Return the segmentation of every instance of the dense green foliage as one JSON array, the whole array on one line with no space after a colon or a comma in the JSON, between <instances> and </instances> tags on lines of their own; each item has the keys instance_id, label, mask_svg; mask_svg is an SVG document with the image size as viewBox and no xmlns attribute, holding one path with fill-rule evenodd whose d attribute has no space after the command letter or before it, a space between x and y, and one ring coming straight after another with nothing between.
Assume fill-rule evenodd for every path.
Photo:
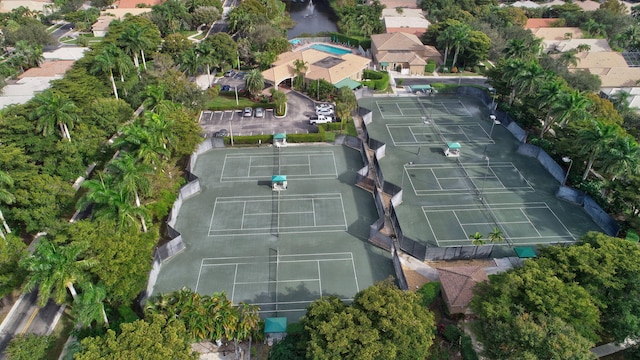
<instances>
[{"instance_id":1,"label":"dense green foliage","mask_svg":"<svg viewBox=\"0 0 640 360\"><path fill-rule=\"evenodd\" d=\"M434 318L432 313L421 305L419 295L399 290L390 280L376 284L358 293L350 306L335 297L324 297L311 304L301 322L304 328L301 337L294 333L292 339L275 348L271 359L299 358L303 344L306 344L306 358L321 359L424 359L433 341Z\"/></svg>"},{"instance_id":2,"label":"dense green foliage","mask_svg":"<svg viewBox=\"0 0 640 360\"><path fill-rule=\"evenodd\" d=\"M121 332L117 333L113 330L108 330L106 334L102 336L86 338L82 340L79 352L74 355L75 360L95 360L99 359L124 360L136 359L163 360L167 359L184 360L194 360L198 358L194 353L193 355L183 321L168 318L161 315L151 315L145 320L137 320L131 323L121 325Z\"/></svg>"},{"instance_id":3,"label":"dense green foliage","mask_svg":"<svg viewBox=\"0 0 640 360\"><path fill-rule=\"evenodd\" d=\"M10 341L6 351L7 360L45 360L46 358L48 349L53 345L54 338L51 336L41 336L33 334L28 334L24 335L17 335Z\"/></svg>"},{"instance_id":4,"label":"dense green foliage","mask_svg":"<svg viewBox=\"0 0 640 360\"><path fill-rule=\"evenodd\" d=\"M526 262L524 267L491 277L489 283L479 284L476 288L476 295L472 301L472 307L479 317L479 339L483 342L487 355L496 359L529 358L562 358L593 359L593 354L588 350L602 339L620 341L639 336L638 305L638 282L640 274L636 259L640 256L640 249L634 243L597 233L588 233L575 245L567 247L553 246L542 249L540 258Z\"/></svg>"}]
</instances>

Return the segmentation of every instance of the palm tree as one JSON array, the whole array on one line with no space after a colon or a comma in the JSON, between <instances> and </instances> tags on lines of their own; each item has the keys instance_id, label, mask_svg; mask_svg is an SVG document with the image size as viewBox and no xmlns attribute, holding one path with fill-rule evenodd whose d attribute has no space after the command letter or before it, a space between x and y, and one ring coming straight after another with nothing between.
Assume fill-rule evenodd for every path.
<instances>
[{"instance_id":1,"label":"palm tree","mask_svg":"<svg viewBox=\"0 0 640 360\"><path fill-rule=\"evenodd\" d=\"M86 272L97 263L92 259L82 259L83 252L89 247L89 242L76 242L66 245L56 245L46 239L41 239L32 255L24 259L21 263L22 267L28 272L28 277L24 291L29 292L37 287L39 291L38 298L38 306L44 306L50 297L58 304L64 304L68 290L74 300L78 297L74 284L81 282L86 278Z\"/></svg>"},{"instance_id":2,"label":"palm tree","mask_svg":"<svg viewBox=\"0 0 640 360\"><path fill-rule=\"evenodd\" d=\"M264 82L264 78L261 72L257 69L253 69L248 72L245 77L245 87L249 94L254 97L261 92L264 88L265 83Z\"/></svg>"},{"instance_id":3,"label":"palm tree","mask_svg":"<svg viewBox=\"0 0 640 360\"><path fill-rule=\"evenodd\" d=\"M572 91L565 92L560 96L556 105L553 109L553 114L556 118L555 120L561 127L572 121L577 121L585 119L588 117L588 109L592 104L590 100L582 93L576 90L570 90Z\"/></svg>"},{"instance_id":4,"label":"palm tree","mask_svg":"<svg viewBox=\"0 0 640 360\"><path fill-rule=\"evenodd\" d=\"M610 96L609 95L609 99L612 103L620 115L624 116L630 112L630 105L631 93L621 90Z\"/></svg>"},{"instance_id":5,"label":"palm tree","mask_svg":"<svg viewBox=\"0 0 640 360\"><path fill-rule=\"evenodd\" d=\"M15 201L15 196L6 188L12 187L14 183L12 178L5 172L0 170L0 203L11 204ZM2 221L4 232L0 229L0 237L5 238L5 231L8 235L11 231L5 219L1 210L0 211L0 221Z\"/></svg>"},{"instance_id":6,"label":"palm tree","mask_svg":"<svg viewBox=\"0 0 640 360\"><path fill-rule=\"evenodd\" d=\"M270 92L272 96L272 100L276 106L276 110L278 114L283 114L285 109L284 108L287 102L287 98L285 93L275 88L270 88Z\"/></svg>"},{"instance_id":7,"label":"palm tree","mask_svg":"<svg viewBox=\"0 0 640 360\"><path fill-rule=\"evenodd\" d=\"M452 64L452 69L456 66L457 58L461 48L466 47L469 43L469 36L471 29L470 25L464 24L459 24L461 25L450 26L447 30L451 29L452 33L451 38L452 44L454 48L454 56Z\"/></svg>"},{"instance_id":8,"label":"palm tree","mask_svg":"<svg viewBox=\"0 0 640 360\"><path fill-rule=\"evenodd\" d=\"M552 112L564 91L566 91L563 83L557 78L552 78L542 84L542 86L539 90L536 97L535 102L539 111L544 112L545 116L541 127L540 138L543 138L544 134L549 130L553 122Z\"/></svg>"},{"instance_id":9,"label":"palm tree","mask_svg":"<svg viewBox=\"0 0 640 360\"><path fill-rule=\"evenodd\" d=\"M141 208L140 194L147 195L150 190L150 184L148 178L144 176L152 172L151 167L145 164L137 162L133 155L126 153L125 155L115 159L108 164L108 168L112 171L116 178L115 180L126 194L133 197L137 208ZM143 231L147 233L147 228L144 216L140 215L139 217L142 225Z\"/></svg>"},{"instance_id":10,"label":"palm tree","mask_svg":"<svg viewBox=\"0 0 640 360\"><path fill-rule=\"evenodd\" d=\"M452 27L448 27L445 31L441 31L437 38L437 42L438 42L440 48L444 47L445 49L444 58L444 62L443 63L445 67L447 66L447 62L449 53L453 39L453 32L449 29Z\"/></svg>"},{"instance_id":11,"label":"palm tree","mask_svg":"<svg viewBox=\"0 0 640 360\"><path fill-rule=\"evenodd\" d=\"M514 80L517 85L516 86L517 92L521 94L521 98L537 93L537 89L549 79L550 73L544 70L536 60L529 62L523 67Z\"/></svg>"},{"instance_id":12,"label":"palm tree","mask_svg":"<svg viewBox=\"0 0 640 360\"><path fill-rule=\"evenodd\" d=\"M509 96L509 106L513 105L516 97L518 82L518 80L522 73L525 65L524 61L519 59L508 59L504 65L502 73L502 78L501 80L505 82L508 88L511 89Z\"/></svg>"},{"instance_id":13,"label":"palm tree","mask_svg":"<svg viewBox=\"0 0 640 360\"><path fill-rule=\"evenodd\" d=\"M601 121L593 120L590 127L584 129L578 133L577 140L578 144L580 144L579 154L587 157L587 164L581 180L586 180L590 172L594 162L599 156L607 152L613 142L614 142L618 135L619 127Z\"/></svg>"},{"instance_id":14,"label":"palm tree","mask_svg":"<svg viewBox=\"0 0 640 360\"><path fill-rule=\"evenodd\" d=\"M296 80L299 76L302 80L300 83L300 89L302 89L302 85L304 84L305 77L308 70L308 63L306 62L302 59L296 59L293 64L294 68L294 72L296 75Z\"/></svg>"},{"instance_id":15,"label":"palm tree","mask_svg":"<svg viewBox=\"0 0 640 360\"><path fill-rule=\"evenodd\" d=\"M578 64L578 60L577 55L578 51L574 49L574 50L567 51L563 52L559 55L558 60L562 66L567 67L571 64L575 68Z\"/></svg>"},{"instance_id":16,"label":"palm tree","mask_svg":"<svg viewBox=\"0 0 640 360\"><path fill-rule=\"evenodd\" d=\"M176 137L175 132L173 128L174 124L173 120L167 119L164 112L161 111L157 113L150 112L144 113L144 126L153 136L163 148L166 149L175 141Z\"/></svg>"},{"instance_id":17,"label":"palm tree","mask_svg":"<svg viewBox=\"0 0 640 360\"><path fill-rule=\"evenodd\" d=\"M113 51L109 48L117 49L114 44L109 44L102 49L102 51L95 56L90 72L93 74L102 73L107 73L111 82L114 94L116 99L119 99L116 83L114 78L113 71L117 66L116 59L113 55Z\"/></svg>"},{"instance_id":18,"label":"palm tree","mask_svg":"<svg viewBox=\"0 0 640 360\"><path fill-rule=\"evenodd\" d=\"M145 89L144 93L145 97L143 101L144 108L147 109L152 110L165 99L165 95L166 91L162 83L157 85L148 85Z\"/></svg>"},{"instance_id":19,"label":"palm tree","mask_svg":"<svg viewBox=\"0 0 640 360\"><path fill-rule=\"evenodd\" d=\"M144 163L157 167L161 157L169 157L170 153L163 144L163 142L158 138L158 134L151 132L149 128L143 126L137 122L127 126L123 129L122 134L114 142L114 146L119 149L123 149L129 151L134 154L136 158Z\"/></svg>"},{"instance_id":20,"label":"palm tree","mask_svg":"<svg viewBox=\"0 0 640 360\"><path fill-rule=\"evenodd\" d=\"M196 49L190 49L182 54L180 62L180 70L191 76L196 76L200 71L203 64L202 60L199 55L196 51Z\"/></svg>"},{"instance_id":21,"label":"palm tree","mask_svg":"<svg viewBox=\"0 0 640 360\"><path fill-rule=\"evenodd\" d=\"M530 50L526 43L525 43L524 39L509 39L505 47L502 51L506 58L513 58L522 59L526 57L530 54Z\"/></svg>"},{"instance_id":22,"label":"palm tree","mask_svg":"<svg viewBox=\"0 0 640 360\"><path fill-rule=\"evenodd\" d=\"M83 324L89 326L94 322L99 326L104 326L108 327L109 321L105 311L104 303L106 296L106 291L104 285L100 284L96 285L90 282L81 283L81 292L73 304L72 312L75 313L76 321L81 328Z\"/></svg>"},{"instance_id":23,"label":"palm tree","mask_svg":"<svg viewBox=\"0 0 640 360\"><path fill-rule=\"evenodd\" d=\"M610 175L612 181L621 175L625 174L632 175L637 175L640 169L640 147L632 136L624 136L615 138L601 160L602 164L602 171Z\"/></svg>"},{"instance_id":24,"label":"palm tree","mask_svg":"<svg viewBox=\"0 0 640 360\"><path fill-rule=\"evenodd\" d=\"M138 71L140 77L140 65L139 60L141 57L144 69L147 69L144 51L145 49L154 47L152 37L154 36L153 31L150 26L136 23L130 23L119 36L118 41L118 45L126 51L133 58L134 64ZM139 58L138 54L140 54L140 58Z\"/></svg>"},{"instance_id":25,"label":"palm tree","mask_svg":"<svg viewBox=\"0 0 640 360\"><path fill-rule=\"evenodd\" d=\"M248 339L251 341L253 333L257 331L261 320L259 314L259 307L256 305L252 305L241 302L236 308L238 313L238 324L236 329L236 333L234 337L234 342L236 353L238 348L238 341L242 341ZM250 344L248 348L252 348Z\"/></svg>"},{"instance_id":26,"label":"palm tree","mask_svg":"<svg viewBox=\"0 0 640 360\"><path fill-rule=\"evenodd\" d=\"M44 60L42 47L39 45L32 45L28 42L24 40L16 41L14 53L10 61L22 69L29 68L38 67Z\"/></svg>"},{"instance_id":27,"label":"palm tree","mask_svg":"<svg viewBox=\"0 0 640 360\"><path fill-rule=\"evenodd\" d=\"M69 130L77 120L77 114L79 110L72 101L62 94L53 90L48 90L35 96L34 101L37 107L30 113L30 120L38 120L37 130L46 136L52 134L55 126L59 126L63 139L67 139L71 141Z\"/></svg>"},{"instance_id":28,"label":"palm tree","mask_svg":"<svg viewBox=\"0 0 640 360\"><path fill-rule=\"evenodd\" d=\"M476 233L470 234L468 235L473 245L476 246L474 254L474 258L477 253L479 246L485 245L485 241L482 234L478 232L474 232Z\"/></svg>"},{"instance_id":29,"label":"palm tree","mask_svg":"<svg viewBox=\"0 0 640 360\"><path fill-rule=\"evenodd\" d=\"M218 66L219 62L216 55L215 49L207 42L203 41L198 44L196 48L196 52L198 53L201 63L206 66L206 68L208 79L208 83L207 87L210 87L212 82L211 75L211 66Z\"/></svg>"}]
</instances>

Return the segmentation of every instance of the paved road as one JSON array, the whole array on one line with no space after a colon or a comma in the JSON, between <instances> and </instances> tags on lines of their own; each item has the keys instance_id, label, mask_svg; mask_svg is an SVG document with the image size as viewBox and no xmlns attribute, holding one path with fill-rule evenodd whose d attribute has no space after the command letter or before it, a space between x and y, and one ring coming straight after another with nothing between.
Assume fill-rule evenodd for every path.
<instances>
[{"instance_id":1,"label":"paved road","mask_svg":"<svg viewBox=\"0 0 640 360\"><path fill-rule=\"evenodd\" d=\"M62 309L52 301L49 301L45 307L40 308L36 305L37 299L37 290L24 295L14 306L11 311L0 326L0 359L6 359L5 350L9 342L15 335L27 333L33 333L39 335L43 335L50 334Z\"/></svg>"}]
</instances>

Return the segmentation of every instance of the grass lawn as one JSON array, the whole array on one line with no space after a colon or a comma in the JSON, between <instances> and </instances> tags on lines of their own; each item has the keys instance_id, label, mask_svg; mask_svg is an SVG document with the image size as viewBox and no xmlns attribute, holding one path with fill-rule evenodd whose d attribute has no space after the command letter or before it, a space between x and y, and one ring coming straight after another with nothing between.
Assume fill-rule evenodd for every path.
<instances>
[{"instance_id":1,"label":"grass lawn","mask_svg":"<svg viewBox=\"0 0 640 360\"><path fill-rule=\"evenodd\" d=\"M180 31L180 33L186 37L188 37L194 35L198 33L198 31Z\"/></svg>"}]
</instances>

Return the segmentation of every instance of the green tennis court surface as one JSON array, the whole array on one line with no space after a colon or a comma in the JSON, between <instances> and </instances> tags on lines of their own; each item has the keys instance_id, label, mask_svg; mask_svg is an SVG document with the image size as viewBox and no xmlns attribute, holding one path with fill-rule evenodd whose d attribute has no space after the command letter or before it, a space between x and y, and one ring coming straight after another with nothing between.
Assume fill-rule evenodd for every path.
<instances>
[{"instance_id":1,"label":"green tennis court surface","mask_svg":"<svg viewBox=\"0 0 640 360\"><path fill-rule=\"evenodd\" d=\"M554 194L560 184L535 160L515 153L519 144L503 126L490 121L488 107L473 97L438 95L427 97L394 98L390 97L366 98L359 100L359 105L372 111L373 121L366 126L369 136L386 144L385 157L379 160L385 181L400 185L403 189L403 203L395 208L404 235L427 246L442 247L470 246L469 235L479 231L485 239L497 226L507 241L494 250L494 256L513 256L510 245L527 245L572 242L586 232L600 229L580 207L556 199ZM462 145L460 158L445 158L443 151L447 142L458 142Z\"/></svg>"},{"instance_id":2,"label":"green tennis court surface","mask_svg":"<svg viewBox=\"0 0 640 360\"><path fill-rule=\"evenodd\" d=\"M241 301L260 305L263 316L285 316L294 321L303 315L309 303L323 295L335 295L348 302L358 291L394 274L389 254L368 244L369 226L379 218L371 194L354 186L357 171L363 166L360 152L341 146L299 146L286 148L216 149L199 155L194 172L201 184L201 192L184 201L176 222L176 229L182 233L187 249L163 263L152 294L171 292L185 286L204 294L223 291L236 303ZM287 175L289 189L279 192L272 191L270 179L274 175Z\"/></svg>"}]
</instances>

